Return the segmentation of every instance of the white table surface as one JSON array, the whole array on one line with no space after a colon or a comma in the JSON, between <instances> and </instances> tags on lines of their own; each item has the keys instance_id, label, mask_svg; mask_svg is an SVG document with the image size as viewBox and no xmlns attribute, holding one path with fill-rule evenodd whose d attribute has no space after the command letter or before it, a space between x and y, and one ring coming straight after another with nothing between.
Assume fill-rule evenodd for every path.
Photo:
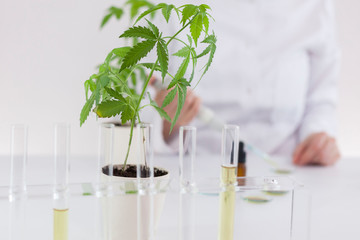
<instances>
[{"instance_id":1,"label":"white table surface","mask_svg":"<svg viewBox=\"0 0 360 240\"><path fill-rule=\"evenodd\" d=\"M338 162L335 166L326 167L310 166L296 168L290 176L300 182L302 182L311 193L310 234L310 239L319 240L359 239L360 233L360 227L358 219L360 215L360 158L344 158ZM38 184L51 184L53 180L53 160L52 156L29 156L28 163L27 179L29 185ZM92 182L96 180L95 174L97 163L97 156L71 156L71 167L70 182L74 183L87 182ZM195 167L199 172L198 177L215 177L219 176L219 156L198 156L198 163ZM259 176L263 175L268 176L275 175L270 169L268 165L257 158L253 156L248 156L247 166L248 170L248 176ZM156 164L169 169L173 176L178 174L178 156L163 156L156 156ZM10 158L7 156L0 156L0 185L5 186L9 185L10 177Z\"/></svg>"}]
</instances>

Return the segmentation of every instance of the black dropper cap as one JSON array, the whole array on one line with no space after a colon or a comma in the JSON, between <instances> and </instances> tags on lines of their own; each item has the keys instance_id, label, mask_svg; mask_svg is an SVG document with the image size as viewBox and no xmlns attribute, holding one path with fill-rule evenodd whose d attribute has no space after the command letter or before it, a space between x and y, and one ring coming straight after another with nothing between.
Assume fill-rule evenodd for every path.
<instances>
[{"instance_id":1,"label":"black dropper cap","mask_svg":"<svg viewBox=\"0 0 360 240\"><path fill-rule=\"evenodd\" d=\"M238 160L238 164L242 164L246 163L246 154L245 149L244 142L240 141L239 144L239 149Z\"/></svg>"},{"instance_id":2,"label":"black dropper cap","mask_svg":"<svg viewBox=\"0 0 360 240\"><path fill-rule=\"evenodd\" d=\"M244 143L241 141L239 142L238 157L238 164L242 164L246 163L246 155ZM231 158L231 164L235 163L234 162L233 159L234 143L232 143Z\"/></svg>"}]
</instances>

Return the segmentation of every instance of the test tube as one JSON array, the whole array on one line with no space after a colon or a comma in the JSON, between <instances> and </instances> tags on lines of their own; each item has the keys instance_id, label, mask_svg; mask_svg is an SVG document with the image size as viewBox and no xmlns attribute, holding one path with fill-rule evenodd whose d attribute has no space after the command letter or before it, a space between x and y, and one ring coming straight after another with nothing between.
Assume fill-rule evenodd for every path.
<instances>
[{"instance_id":1,"label":"test tube","mask_svg":"<svg viewBox=\"0 0 360 240\"><path fill-rule=\"evenodd\" d=\"M111 178L113 175L113 158L114 148L113 144L114 142L114 138L115 124L111 123L103 123L99 125L98 158L98 181L97 194L99 197L112 195L112 191Z\"/></svg>"},{"instance_id":2,"label":"test tube","mask_svg":"<svg viewBox=\"0 0 360 240\"><path fill-rule=\"evenodd\" d=\"M179 226L179 240L191 240L195 239L195 203L194 194L193 194L196 190L195 175L194 166L196 155L196 128L192 126L181 126L179 132L179 155L180 177L180 189Z\"/></svg>"},{"instance_id":3,"label":"test tube","mask_svg":"<svg viewBox=\"0 0 360 240\"><path fill-rule=\"evenodd\" d=\"M99 126L98 137L98 162L97 167L98 179L96 185L97 204L98 220L98 226L99 226L97 234L98 235L97 239L104 239L102 240L112 239L112 229L113 213L112 209L113 199L113 179L112 181L113 173L113 164L114 138L115 124L111 123L101 123Z\"/></svg>"},{"instance_id":4,"label":"test tube","mask_svg":"<svg viewBox=\"0 0 360 240\"><path fill-rule=\"evenodd\" d=\"M233 240L234 228L235 195L236 172L238 151L239 133L239 127L235 125L225 125L222 132L222 138L221 171L221 183L222 187L220 195L220 200L219 229L218 240Z\"/></svg>"},{"instance_id":5,"label":"test tube","mask_svg":"<svg viewBox=\"0 0 360 240\"><path fill-rule=\"evenodd\" d=\"M10 240L20 240L25 239L25 205L27 193L26 188L26 178L27 156L27 150L28 128L26 125L11 125L11 172L9 193L10 209L10 226L9 230Z\"/></svg>"},{"instance_id":6,"label":"test tube","mask_svg":"<svg viewBox=\"0 0 360 240\"><path fill-rule=\"evenodd\" d=\"M194 166L196 155L196 128L192 126L181 126L179 132L179 150L180 182L182 190L193 191L195 187Z\"/></svg>"},{"instance_id":7,"label":"test tube","mask_svg":"<svg viewBox=\"0 0 360 240\"><path fill-rule=\"evenodd\" d=\"M54 130L55 137L54 146L54 164L55 168L54 181L54 210L53 208L54 217L53 240L68 240L68 212L69 208L68 203L68 193L69 171L69 159L70 137L70 128L69 124L61 123L55 125Z\"/></svg>"},{"instance_id":8,"label":"test tube","mask_svg":"<svg viewBox=\"0 0 360 240\"><path fill-rule=\"evenodd\" d=\"M152 135L153 137L153 128L152 124L144 123L139 123L137 126L137 135L138 133L137 141L138 150L137 173L138 192L137 201L137 220L138 218L137 239L140 240L150 240L154 239L154 231L155 227L154 222L154 196L155 192L154 177L154 157Z\"/></svg>"}]
</instances>

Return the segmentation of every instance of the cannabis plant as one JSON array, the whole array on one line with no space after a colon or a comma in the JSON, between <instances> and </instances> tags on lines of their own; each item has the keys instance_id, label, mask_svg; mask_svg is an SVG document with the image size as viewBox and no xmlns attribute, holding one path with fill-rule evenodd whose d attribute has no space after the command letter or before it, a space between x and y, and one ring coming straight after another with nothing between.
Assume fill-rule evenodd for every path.
<instances>
[{"instance_id":1,"label":"cannabis plant","mask_svg":"<svg viewBox=\"0 0 360 240\"><path fill-rule=\"evenodd\" d=\"M82 109L80 116L80 126L84 123L92 110L99 118L107 118L120 115L122 124L129 123L131 127L129 141L128 153L131 145L134 125L140 121L140 111L146 107L153 107L162 117L171 122L171 130L175 125L185 101L187 88L192 86L194 82L197 84L208 70L211 64L216 48L216 37L213 31L209 31L210 20L214 20L209 13L210 7L205 4L198 5L188 4L177 7L175 5L162 3L155 5L147 1L139 0L129 0L122 8L110 7L107 14L101 22L101 28L113 17L120 19L124 14L125 9L130 8L130 18L135 23L121 34L119 38L127 38L131 39L129 46L123 46L114 49L108 54L96 73L91 76L84 84L86 96L86 102ZM163 102L162 106L158 106L151 98L150 94L148 94L150 103L142 106L150 79L155 70L161 74L162 82L169 91ZM170 17L177 19L179 27L175 34L168 36L160 28L169 23ZM175 116L171 119L163 108L177 98L177 107ZM200 78L193 82L198 59L207 56L206 64L201 68ZM169 72L169 59L170 55L182 58L181 64L172 68L177 69L173 72ZM156 60L151 62L140 61L152 51L156 52ZM181 47L173 53L169 53L169 45L173 42L177 42ZM163 22L158 27L151 20L158 12ZM184 76L188 69L191 68L191 75L187 80ZM146 9L140 15L140 9ZM168 76L170 81L163 81ZM126 166L127 154L124 164Z\"/></svg>"}]
</instances>

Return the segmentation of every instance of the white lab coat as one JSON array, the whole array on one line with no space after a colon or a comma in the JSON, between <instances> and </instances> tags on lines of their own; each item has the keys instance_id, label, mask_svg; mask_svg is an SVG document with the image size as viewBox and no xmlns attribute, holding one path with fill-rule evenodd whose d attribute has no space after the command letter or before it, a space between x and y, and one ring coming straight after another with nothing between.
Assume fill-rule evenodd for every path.
<instances>
[{"instance_id":1,"label":"white lab coat","mask_svg":"<svg viewBox=\"0 0 360 240\"><path fill-rule=\"evenodd\" d=\"M290 156L297 144L311 134L317 132L325 132L335 137L336 132L336 116L337 88L336 83L339 61L339 55L334 32L334 15L332 1L328 0L224 0L209 2L215 20L215 32L218 38L216 54L211 68L194 92L201 97L204 105L210 108L222 119L229 123L239 125L241 139L251 143L269 153ZM199 121L195 120L191 123L197 126L197 141L199 150L220 153L221 139L221 133L210 129ZM165 145L158 143L159 150L163 150ZM157 121L156 126L161 126L161 121ZM159 136L155 141L161 141Z\"/></svg>"}]
</instances>

